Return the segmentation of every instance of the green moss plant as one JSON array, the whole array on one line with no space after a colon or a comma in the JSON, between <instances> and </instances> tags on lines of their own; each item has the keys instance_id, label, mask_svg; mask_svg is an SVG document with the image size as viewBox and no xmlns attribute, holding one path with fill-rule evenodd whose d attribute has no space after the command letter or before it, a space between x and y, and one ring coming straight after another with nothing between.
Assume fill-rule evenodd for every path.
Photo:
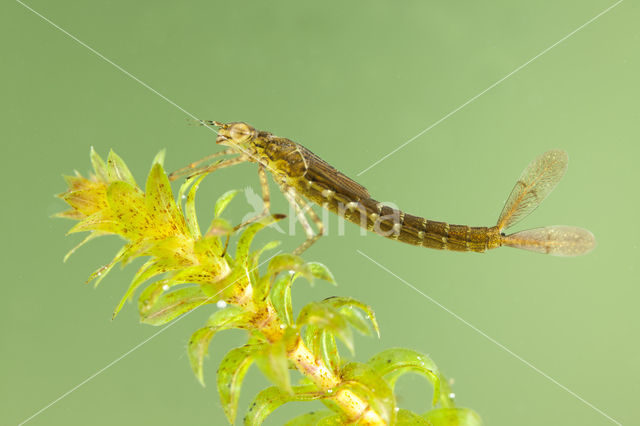
<instances>
[{"instance_id":1,"label":"green moss plant","mask_svg":"<svg viewBox=\"0 0 640 426\"><path fill-rule=\"evenodd\" d=\"M335 284L334 278L326 266L289 254L274 251L279 244L273 241L260 248L252 248L252 241L257 232L285 216L273 215L238 232L223 213L238 191L227 191L216 201L210 226L203 231L196 216L195 199L199 184L207 175L187 179L179 189L176 201L163 167L164 153L156 155L143 191L122 159L112 151L105 162L92 148L90 156L94 171L90 176L64 176L69 189L58 196L72 208L55 216L78 220L68 233L89 232L88 236L66 256L91 239L105 235L119 235L125 243L110 262L93 273L89 279L97 285L118 262L123 266L140 256L147 261L139 268L113 313L114 318L139 289L138 310L142 323L157 326L166 324L197 308L210 309L211 303L218 306L204 325L193 333L188 343L188 355L195 377L204 385L203 367L210 343L215 334L226 329L241 329L247 332L247 344L229 350L218 367L217 386L221 403L229 423L235 424L241 385L249 367L254 363L274 385L259 392L244 416L244 425L258 425L279 406L291 401L321 401L327 409L299 416L289 421L288 425L394 424L399 425L480 425L480 419L471 409L455 407L446 381L430 358L413 350L401 348L384 350L365 362L353 361L353 330L368 335L380 335L372 307L352 298L334 297L305 305L294 319L290 288L297 279L320 280ZM425 401L425 413L419 414L398 407L394 391L396 380L407 372L424 376L433 388L433 401ZM233 255L225 251L227 237L238 238ZM296 369L303 377L293 384L290 369ZM346 358L340 353L337 341L349 351Z\"/></svg>"}]
</instances>

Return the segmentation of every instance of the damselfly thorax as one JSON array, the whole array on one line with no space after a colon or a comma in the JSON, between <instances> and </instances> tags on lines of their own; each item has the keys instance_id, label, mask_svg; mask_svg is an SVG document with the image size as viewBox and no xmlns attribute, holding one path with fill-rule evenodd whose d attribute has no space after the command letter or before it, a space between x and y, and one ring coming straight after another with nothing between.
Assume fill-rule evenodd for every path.
<instances>
[{"instance_id":1,"label":"damselfly thorax","mask_svg":"<svg viewBox=\"0 0 640 426\"><path fill-rule=\"evenodd\" d=\"M229 148L209 156L171 174L169 179L174 180L181 176L205 173L244 162L257 162L264 204L263 212L240 226L262 219L269 214L270 200L267 172L271 173L285 197L295 210L308 238L295 250L297 254L303 252L323 234L323 223L309 205L309 201L323 207L368 230L383 236L413 245L445 250L481 252L502 246L507 246L560 256L574 256L587 253L595 247L595 238L588 230L570 226L549 226L506 235L502 232L520 221L534 210L556 186L566 171L568 159L567 154L560 150L547 151L528 165L516 183L495 226L489 227L474 227L430 220L389 207L373 199L366 188L343 174L303 146L288 139L279 137L265 131L260 131L243 122L225 123L207 121L201 123L219 127L217 143ZM199 166L218 157L236 155L209 165ZM314 223L317 230L313 230L310 222Z\"/></svg>"}]
</instances>

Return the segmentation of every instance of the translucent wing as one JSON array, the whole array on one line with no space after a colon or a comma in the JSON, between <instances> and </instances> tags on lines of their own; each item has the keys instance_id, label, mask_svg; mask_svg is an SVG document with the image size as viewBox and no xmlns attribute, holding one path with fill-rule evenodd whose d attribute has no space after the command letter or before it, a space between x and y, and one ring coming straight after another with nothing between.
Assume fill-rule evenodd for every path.
<instances>
[{"instance_id":1,"label":"translucent wing","mask_svg":"<svg viewBox=\"0 0 640 426\"><path fill-rule=\"evenodd\" d=\"M510 235L502 237L502 245L513 247L550 255L569 257L582 255L591 251L596 245L595 238L591 232L585 229L571 226L549 226L551 227L540 228L523 231Z\"/></svg>"},{"instance_id":2,"label":"translucent wing","mask_svg":"<svg viewBox=\"0 0 640 426\"><path fill-rule=\"evenodd\" d=\"M329 188L333 188L338 192L354 195L361 199L366 199L370 198L370 194L366 188L340 172L316 155L304 147L300 146L300 150L304 151L304 156L308 166L306 177L313 181L318 182Z\"/></svg>"},{"instance_id":3,"label":"translucent wing","mask_svg":"<svg viewBox=\"0 0 640 426\"><path fill-rule=\"evenodd\" d=\"M507 200L498 220L497 226L500 231L510 227L524 218L537 208L542 201L547 197L561 179L567 169L568 157L565 151L559 150L552 150L546 152L534 160L525 168Z\"/></svg>"}]
</instances>

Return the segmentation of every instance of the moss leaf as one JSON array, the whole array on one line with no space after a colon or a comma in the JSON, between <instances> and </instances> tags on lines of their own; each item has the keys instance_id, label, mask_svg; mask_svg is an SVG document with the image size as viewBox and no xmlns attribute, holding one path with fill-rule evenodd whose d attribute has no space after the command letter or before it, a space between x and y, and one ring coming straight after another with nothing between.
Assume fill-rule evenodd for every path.
<instances>
[{"instance_id":1,"label":"moss leaf","mask_svg":"<svg viewBox=\"0 0 640 426\"><path fill-rule=\"evenodd\" d=\"M214 207L214 217L217 218L221 215L228 205L232 200L239 192L239 190L231 190L226 192L221 196L217 200Z\"/></svg>"},{"instance_id":2,"label":"moss leaf","mask_svg":"<svg viewBox=\"0 0 640 426\"><path fill-rule=\"evenodd\" d=\"M435 405L440 397L441 383L439 374L436 365L428 356L412 350L403 348L394 348L385 350L374 356L366 363L385 378L390 387L393 389L398 378L403 375L410 372L415 373L424 377L432 383L434 389L433 394L433 405Z\"/></svg>"},{"instance_id":3,"label":"moss leaf","mask_svg":"<svg viewBox=\"0 0 640 426\"><path fill-rule=\"evenodd\" d=\"M243 328L247 326L245 311L238 307L234 306L230 306L214 313L209 319L206 326L196 331L191 337L188 344L188 353L191 366L200 383L204 386L203 371L203 365L204 359L208 352L208 348L212 339L217 332L227 329L234 328Z\"/></svg>"},{"instance_id":4,"label":"moss leaf","mask_svg":"<svg viewBox=\"0 0 640 426\"><path fill-rule=\"evenodd\" d=\"M107 160L107 172L110 182L121 181L125 182L135 187L137 187L136 181L128 168L125 163L114 151L110 151Z\"/></svg>"},{"instance_id":5,"label":"moss leaf","mask_svg":"<svg viewBox=\"0 0 640 426\"><path fill-rule=\"evenodd\" d=\"M269 380L285 392L290 393L292 389L290 375L288 369L289 367L284 338L276 342L263 344L257 353L255 359L257 365L265 376Z\"/></svg>"},{"instance_id":6,"label":"moss leaf","mask_svg":"<svg viewBox=\"0 0 640 426\"><path fill-rule=\"evenodd\" d=\"M288 275L283 275L276 280L271 289L270 296L271 301L282 323L288 325L292 325L293 317L292 311L291 290L291 286L295 277Z\"/></svg>"},{"instance_id":7,"label":"moss leaf","mask_svg":"<svg viewBox=\"0 0 640 426\"><path fill-rule=\"evenodd\" d=\"M261 425L268 415L272 413L275 409L288 402L293 401L309 401L319 399L326 395L322 392L318 391L314 385L303 385L294 387L291 392L287 392L278 387L270 387L260 392L253 401L244 420L244 424L248 426L254 426Z\"/></svg>"},{"instance_id":8,"label":"moss leaf","mask_svg":"<svg viewBox=\"0 0 640 426\"><path fill-rule=\"evenodd\" d=\"M162 295L148 311L141 315L141 322L152 325L162 325L185 313L190 311L204 304L215 303L217 300L204 294L199 286L188 286Z\"/></svg>"},{"instance_id":9,"label":"moss leaf","mask_svg":"<svg viewBox=\"0 0 640 426\"><path fill-rule=\"evenodd\" d=\"M230 424L234 424L237 412L237 406L243 380L246 373L254 360L254 349L250 346L245 346L233 349L227 353L219 365L217 377L217 387L221 403Z\"/></svg>"},{"instance_id":10,"label":"moss leaf","mask_svg":"<svg viewBox=\"0 0 640 426\"><path fill-rule=\"evenodd\" d=\"M314 277L327 281L337 286L337 284L333 275L330 271L324 264L317 262L307 262L307 266Z\"/></svg>"},{"instance_id":11,"label":"moss leaf","mask_svg":"<svg viewBox=\"0 0 640 426\"><path fill-rule=\"evenodd\" d=\"M195 199L197 191L201 182L207 175L206 173L198 176L195 180L189 191L185 205L185 212L186 222L189 230L191 234L195 239L200 238L201 234L199 226L197 219L195 204Z\"/></svg>"},{"instance_id":12,"label":"moss leaf","mask_svg":"<svg viewBox=\"0 0 640 426\"><path fill-rule=\"evenodd\" d=\"M334 307L320 302L312 302L303 307L298 316L296 323L299 327L306 325L310 325L330 332L342 341L351 353L354 354L353 334L345 317ZM316 356L322 356L322 354L315 353Z\"/></svg>"},{"instance_id":13,"label":"moss leaf","mask_svg":"<svg viewBox=\"0 0 640 426\"><path fill-rule=\"evenodd\" d=\"M146 203L148 212L154 217L156 223L161 224L168 228L166 231L166 235L184 234L186 230L184 219L174 200L169 181L160 163L155 163L151 171L148 176L145 189L146 193Z\"/></svg>"},{"instance_id":14,"label":"moss leaf","mask_svg":"<svg viewBox=\"0 0 640 426\"><path fill-rule=\"evenodd\" d=\"M109 181L108 169L103 159L97 153L92 146L90 150L90 158L94 172L97 178L101 181L105 183Z\"/></svg>"},{"instance_id":15,"label":"moss leaf","mask_svg":"<svg viewBox=\"0 0 640 426\"><path fill-rule=\"evenodd\" d=\"M365 364L361 363L352 362L345 365L341 371L342 384L337 387L339 388L348 389L360 396L384 420L386 424L394 424L396 416L395 404L395 399L392 390L378 373L377 371Z\"/></svg>"},{"instance_id":16,"label":"moss leaf","mask_svg":"<svg viewBox=\"0 0 640 426\"><path fill-rule=\"evenodd\" d=\"M369 334L367 325L360 320L361 318L356 312L350 309L358 308L366 313L374 328L379 338L380 336L379 327L373 309L369 306L355 299L347 297L331 297L322 301L323 304L326 304L340 310L340 312L345 319L357 330L365 335Z\"/></svg>"}]
</instances>

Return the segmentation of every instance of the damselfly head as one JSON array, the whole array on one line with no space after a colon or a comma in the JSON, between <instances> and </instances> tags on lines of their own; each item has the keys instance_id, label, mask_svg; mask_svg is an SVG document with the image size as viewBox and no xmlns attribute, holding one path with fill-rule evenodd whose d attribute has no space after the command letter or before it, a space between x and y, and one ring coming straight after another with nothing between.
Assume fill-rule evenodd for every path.
<instances>
[{"instance_id":1,"label":"damselfly head","mask_svg":"<svg viewBox=\"0 0 640 426\"><path fill-rule=\"evenodd\" d=\"M223 145L234 146L242 145L247 143L257 136L257 131L251 126L243 122L234 122L232 123L224 124L220 123L220 128L216 142Z\"/></svg>"}]
</instances>

